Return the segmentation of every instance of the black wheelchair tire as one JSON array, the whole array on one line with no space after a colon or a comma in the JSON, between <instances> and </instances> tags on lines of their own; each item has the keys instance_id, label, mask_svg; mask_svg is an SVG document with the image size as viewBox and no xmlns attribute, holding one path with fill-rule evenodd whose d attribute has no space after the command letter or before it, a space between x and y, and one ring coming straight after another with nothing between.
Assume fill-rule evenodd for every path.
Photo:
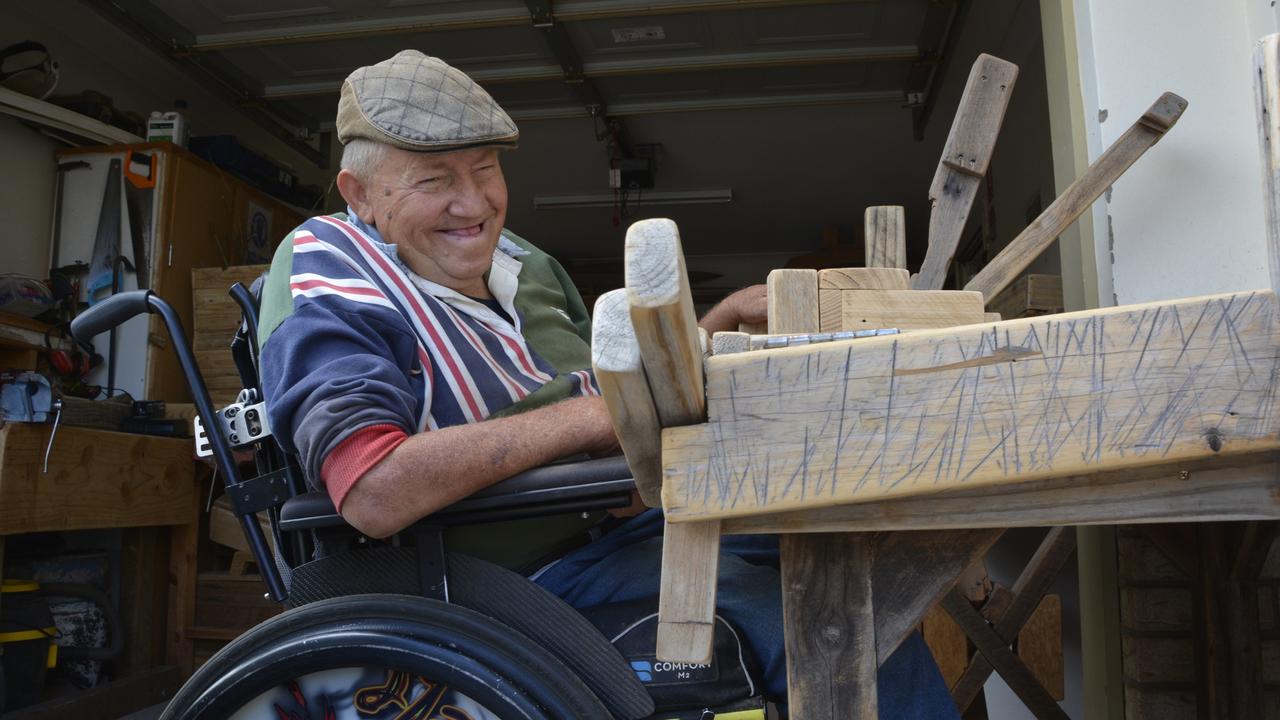
<instances>
[{"instance_id":1,"label":"black wheelchair tire","mask_svg":"<svg viewBox=\"0 0 1280 720\"><path fill-rule=\"evenodd\" d=\"M221 720L266 691L297 677L327 669L367 666L411 672L450 685L506 719L557 720L564 718L608 719L611 715L580 679L549 653L500 622L461 607L419 597L390 595L361 595L322 600L284 613L251 629L210 658L177 693L160 720Z\"/></svg>"}]
</instances>

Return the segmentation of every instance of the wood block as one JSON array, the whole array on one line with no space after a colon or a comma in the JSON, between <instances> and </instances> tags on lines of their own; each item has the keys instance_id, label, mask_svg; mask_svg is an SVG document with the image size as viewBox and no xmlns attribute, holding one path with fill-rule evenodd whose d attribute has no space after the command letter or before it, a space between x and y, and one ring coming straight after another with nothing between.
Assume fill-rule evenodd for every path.
<instances>
[{"instance_id":1,"label":"wood block","mask_svg":"<svg viewBox=\"0 0 1280 720\"><path fill-rule=\"evenodd\" d=\"M720 524L717 520L695 523L665 524L664 533L656 656L659 660L698 664L710 664L715 623L715 605L720 543Z\"/></svg>"},{"instance_id":2,"label":"wood block","mask_svg":"<svg viewBox=\"0 0 1280 720\"><path fill-rule=\"evenodd\" d=\"M615 430L642 499L650 507L658 507L661 501L661 454L660 426L657 411L642 361L625 290L613 290L600 296L594 306L592 329L592 364Z\"/></svg>"},{"instance_id":3,"label":"wood block","mask_svg":"<svg viewBox=\"0 0 1280 720\"><path fill-rule=\"evenodd\" d=\"M1263 189L1266 232L1271 285L1273 291L1280 293L1280 34L1271 34L1262 38L1255 47L1253 60L1256 121L1260 143L1263 167Z\"/></svg>"},{"instance_id":4,"label":"wood block","mask_svg":"<svg viewBox=\"0 0 1280 720\"><path fill-rule=\"evenodd\" d=\"M719 355L750 351L751 335L743 332L719 332L712 336L712 355Z\"/></svg>"},{"instance_id":5,"label":"wood block","mask_svg":"<svg viewBox=\"0 0 1280 720\"><path fill-rule=\"evenodd\" d=\"M819 332L818 295L818 274L817 270L792 269L778 269L770 272L767 278L768 298L768 332L776 334L782 333L791 334Z\"/></svg>"},{"instance_id":6,"label":"wood block","mask_svg":"<svg viewBox=\"0 0 1280 720\"><path fill-rule=\"evenodd\" d=\"M631 318L657 413L663 428L699 422L705 418L705 396L702 365L703 360L680 239L675 223L666 219L650 219L636 222L628 229L625 247L625 280Z\"/></svg>"},{"instance_id":7,"label":"wood block","mask_svg":"<svg viewBox=\"0 0 1280 720\"><path fill-rule=\"evenodd\" d=\"M904 269L885 267L851 267L818 270L818 289L895 290L910 290L909 273Z\"/></svg>"},{"instance_id":8,"label":"wood block","mask_svg":"<svg viewBox=\"0 0 1280 720\"><path fill-rule=\"evenodd\" d=\"M1007 321L1000 323L707 358L708 424L663 430L664 506L669 521L722 518L981 487L1015 485L1042 479L1280 450L1280 416L1276 412L1276 378L1280 376L1280 341L1274 296L1268 290ZM738 482L716 483L706 468L716 468L717 477L739 478Z\"/></svg>"},{"instance_id":9,"label":"wood block","mask_svg":"<svg viewBox=\"0 0 1280 720\"><path fill-rule=\"evenodd\" d=\"M59 427L49 456L48 473L41 472L51 427L47 425L12 423L0 429L0 534L79 529L180 524L193 522L192 501L194 494L192 447L189 440L110 432L72 427Z\"/></svg>"},{"instance_id":10,"label":"wood block","mask_svg":"<svg viewBox=\"0 0 1280 720\"><path fill-rule=\"evenodd\" d=\"M863 290L820 290L820 332L888 328L897 328L904 331L952 327L985 322L981 294L961 291Z\"/></svg>"},{"instance_id":11,"label":"wood block","mask_svg":"<svg viewBox=\"0 0 1280 720\"><path fill-rule=\"evenodd\" d=\"M234 402L243 386L229 349L223 348L214 350L195 350L194 354L199 368L207 386L214 408L220 408Z\"/></svg>"},{"instance_id":12,"label":"wood block","mask_svg":"<svg viewBox=\"0 0 1280 720\"><path fill-rule=\"evenodd\" d=\"M1065 697L1062 633L1062 607L1060 595L1046 595L1019 633L1017 640L1017 655L1054 700L1062 701Z\"/></svg>"},{"instance_id":13,"label":"wood block","mask_svg":"<svg viewBox=\"0 0 1280 720\"><path fill-rule=\"evenodd\" d=\"M999 313L1004 319L1012 319L1052 313L1062 313L1064 308L1062 290L1062 280L1060 275L1030 274L1021 277L987 303L987 310Z\"/></svg>"},{"instance_id":14,"label":"wood block","mask_svg":"<svg viewBox=\"0 0 1280 720\"><path fill-rule=\"evenodd\" d=\"M867 208L864 215L865 263L868 268L882 268L905 269L907 264L905 240L905 214L903 206L875 206Z\"/></svg>"},{"instance_id":15,"label":"wood block","mask_svg":"<svg viewBox=\"0 0 1280 720\"><path fill-rule=\"evenodd\" d=\"M925 616L923 624L923 636L936 662L948 688L953 687L956 681L960 678L968 664L970 655L968 639L960 628L941 607L935 605Z\"/></svg>"}]
</instances>

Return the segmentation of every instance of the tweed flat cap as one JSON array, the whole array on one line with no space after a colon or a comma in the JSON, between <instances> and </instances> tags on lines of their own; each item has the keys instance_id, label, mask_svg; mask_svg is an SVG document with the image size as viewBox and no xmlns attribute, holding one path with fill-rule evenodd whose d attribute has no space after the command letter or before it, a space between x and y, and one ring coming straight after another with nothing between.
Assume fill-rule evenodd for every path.
<instances>
[{"instance_id":1,"label":"tweed flat cap","mask_svg":"<svg viewBox=\"0 0 1280 720\"><path fill-rule=\"evenodd\" d=\"M416 152L441 152L479 146L515 146L519 133L515 123L487 92L464 73L441 60L414 50L403 50L388 60L358 69L349 75L342 86L336 120L337 139L344 144L355 138L364 138Z\"/></svg>"}]
</instances>

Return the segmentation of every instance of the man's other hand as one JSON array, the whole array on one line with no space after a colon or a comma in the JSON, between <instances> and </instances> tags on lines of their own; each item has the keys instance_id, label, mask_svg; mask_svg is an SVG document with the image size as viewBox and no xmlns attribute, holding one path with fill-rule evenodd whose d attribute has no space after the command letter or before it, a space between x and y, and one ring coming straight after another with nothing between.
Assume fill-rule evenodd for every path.
<instances>
[{"instance_id":1,"label":"man's other hand","mask_svg":"<svg viewBox=\"0 0 1280 720\"><path fill-rule=\"evenodd\" d=\"M706 313L698 324L710 334L727 331L737 331L740 324L764 324L767 320L768 303L767 298L767 286L762 284L747 287L732 293Z\"/></svg>"}]
</instances>

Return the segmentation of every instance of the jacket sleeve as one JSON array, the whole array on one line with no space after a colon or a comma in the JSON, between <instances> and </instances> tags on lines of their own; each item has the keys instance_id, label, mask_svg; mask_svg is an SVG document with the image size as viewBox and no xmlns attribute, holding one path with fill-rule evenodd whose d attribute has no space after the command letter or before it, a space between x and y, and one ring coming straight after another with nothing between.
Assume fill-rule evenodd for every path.
<instances>
[{"instance_id":1,"label":"jacket sleeve","mask_svg":"<svg viewBox=\"0 0 1280 720\"><path fill-rule=\"evenodd\" d=\"M262 353L262 381L273 431L287 451L296 453L311 484L320 486L320 470L329 452L354 432L374 425L393 424L411 435L418 431L416 419L430 382L430 369L421 365L416 340L405 331L379 318L377 311L362 312L299 298L292 313L274 330Z\"/></svg>"}]
</instances>

